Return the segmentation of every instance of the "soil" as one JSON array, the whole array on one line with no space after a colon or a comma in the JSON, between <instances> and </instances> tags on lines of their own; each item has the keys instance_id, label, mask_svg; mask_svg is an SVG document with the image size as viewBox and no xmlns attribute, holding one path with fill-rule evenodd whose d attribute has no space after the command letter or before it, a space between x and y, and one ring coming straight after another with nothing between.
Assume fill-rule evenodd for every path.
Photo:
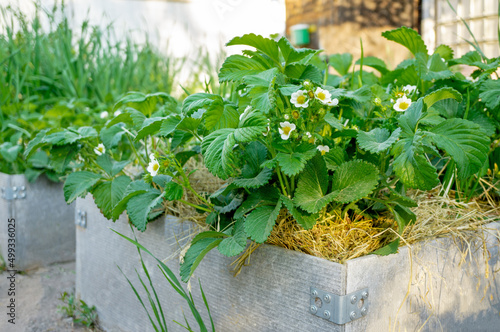
<instances>
[{"instance_id":1,"label":"soil","mask_svg":"<svg viewBox=\"0 0 500 332\"><path fill-rule=\"evenodd\" d=\"M62 293L74 294L75 282L75 262L57 264L35 270L28 271L16 274L14 278L9 279L11 272L6 271L0 272L0 331L5 332L66 332L75 331L82 332L101 331L97 328L93 329L73 323L73 319L64 315L58 310L58 306L66 305L60 299ZM9 323L9 311L7 307L11 302L14 298L15 310L15 324ZM15 282L15 295L8 293L11 286L11 280Z\"/></svg>"}]
</instances>

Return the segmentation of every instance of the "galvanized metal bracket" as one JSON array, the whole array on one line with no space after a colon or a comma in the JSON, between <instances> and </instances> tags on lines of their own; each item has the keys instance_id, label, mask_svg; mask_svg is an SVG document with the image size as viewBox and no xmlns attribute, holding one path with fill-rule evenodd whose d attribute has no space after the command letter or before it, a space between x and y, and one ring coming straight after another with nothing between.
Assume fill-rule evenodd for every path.
<instances>
[{"instance_id":1,"label":"galvanized metal bracket","mask_svg":"<svg viewBox=\"0 0 500 332\"><path fill-rule=\"evenodd\" d=\"M368 311L368 300L369 292L367 288L341 296L323 291L314 287L310 287L310 304L309 311L314 315L330 321L336 324L342 325L363 317L367 315Z\"/></svg>"},{"instance_id":2,"label":"galvanized metal bracket","mask_svg":"<svg viewBox=\"0 0 500 332\"><path fill-rule=\"evenodd\" d=\"M22 186L18 187L14 186L12 187L1 187L0 189L1 197L5 200L9 201L19 199L25 199L26 197L26 186Z\"/></svg>"},{"instance_id":3,"label":"galvanized metal bracket","mask_svg":"<svg viewBox=\"0 0 500 332\"><path fill-rule=\"evenodd\" d=\"M77 210L77 214L75 220L75 224L83 228L87 228L87 214L86 212L81 210Z\"/></svg>"}]
</instances>

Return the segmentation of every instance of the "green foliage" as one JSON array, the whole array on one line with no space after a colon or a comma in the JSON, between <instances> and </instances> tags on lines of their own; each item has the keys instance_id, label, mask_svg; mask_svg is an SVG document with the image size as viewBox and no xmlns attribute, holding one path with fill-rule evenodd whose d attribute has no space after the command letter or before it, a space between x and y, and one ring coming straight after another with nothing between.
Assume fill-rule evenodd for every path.
<instances>
[{"instance_id":1,"label":"green foliage","mask_svg":"<svg viewBox=\"0 0 500 332\"><path fill-rule=\"evenodd\" d=\"M58 310L66 316L72 318L74 323L81 324L87 327L92 328L97 325L97 315L95 306L89 307L85 301L81 300L77 301L74 294L71 293L63 292L59 300L65 304L58 306Z\"/></svg>"},{"instance_id":2,"label":"green foliage","mask_svg":"<svg viewBox=\"0 0 500 332\"><path fill-rule=\"evenodd\" d=\"M155 322L143 301L136 288L128 277L123 272L120 267L118 267L126 279L147 315L150 322L155 331L168 331L164 312L149 271L142 256L141 250L149 255L157 262L157 266L165 278L165 279L178 295L182 297L186 302L201 332L208 332L207 325L204 321L194 302L191 292L186 292L172 270L143 246L137 242L137 239L132 239L114 230L113 231L123 238L136 246L139 256L142 268L149 284L150 290L136 269L136 274L141 284L145 291L150 305L156 321ZM200 291L203 298L205 307L207 311L212 332L215 331L214 323L210 313L210 309L200 282ZM173 322L181 326L191 332L192 330L186 320L187 327L174 320Z\"/></svg>"},{"instance_id":3,"label":"green foliage","mask_svg":"<svg viewBox=\"0 0 500 332\"><path fill-rule=\"evenodd\" d=\"M69 174L69 175L64 184L64 195L65 199L68 204L75 200L78 197L84 197L91 188L101 179L100 175L86 171L80 171Z\"/></svg>"}]
</instances>

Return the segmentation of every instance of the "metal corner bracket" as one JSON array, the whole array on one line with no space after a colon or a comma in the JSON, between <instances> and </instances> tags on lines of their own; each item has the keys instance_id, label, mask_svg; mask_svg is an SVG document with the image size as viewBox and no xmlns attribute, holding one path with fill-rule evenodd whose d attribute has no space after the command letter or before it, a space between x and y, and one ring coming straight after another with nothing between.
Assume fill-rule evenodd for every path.
<instances>
[{"instance_id":1,"label":"metal corner bracket","mask_svg":"<svg viewBox=\"0 0 500 332\"><path fill-rule=\"evenodd\" d=\"M11 187L1 187L0 189L1 197L5 200L9 201L19 199L25 199L26 197L26 188L25 186L21 186L17 187L18 186L15 186Z\"/></svg>"},{"instance_id":2,"label":"metal corner bracket","mask_svg":"<svg viewBox=\"0 0 500 332\"><path fill-rule=\"evenodd\" d=\"M81 210L77 210L77 214L75 220L75 224L83 228L87 228L87 214L86 212Z\"/></svg>"},{"instance_id":3,"label":"metal corner bracket","mask_svg":"<svg viewBox=\"0 0 500 332\"><path fill-rule=\"evenodd\" d=\"M349 294L340 296L338 295L326 292L311 286L310 289L310 304L309 309L310 313L314 315L330 321L336 324L342 325L363 317L367 315L368 311L368 300L369 294L368 287Z\"/></svg>"}]
</instances>

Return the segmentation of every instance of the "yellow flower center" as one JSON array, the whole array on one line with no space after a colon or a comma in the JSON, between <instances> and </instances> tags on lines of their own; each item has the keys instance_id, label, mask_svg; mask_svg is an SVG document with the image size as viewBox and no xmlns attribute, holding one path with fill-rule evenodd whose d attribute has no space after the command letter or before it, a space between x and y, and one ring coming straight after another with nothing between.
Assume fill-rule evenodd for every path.
<instances>
[{"instance_id":1,"label":"yellow flower center","mask_svg":"<svg viewBox=\"0 0 500 332\"><path fill-rule=\"evenodd\" d=\"M102 153L104 149L103 147L98 147L98 151Z\"/></svg>"},{"instance_id":2,"label":"yellow flower center","mask_svg":"<svg viewBox=\"0 0 500 332\"><path fill-rule=\"evenodd\" d=\"M310 144L314 144L315 140L312 136L308 141Z\"/></svg>"},{"instance_id":3,"label":"yellow flower center","mask_svg":"<svg viewBox=\"0 0 500 332\"><path fill-rule=\"evenodd\" d=\"M159 169L159 164L155 164L157 163L153 164L153 170L156 171Z\"/></svg>"},{"instance_id":4,"label":"yellow flower center","mask_svg":"<svg viewBox=\"0 0 500 332\"><path fill-rule=\"evenodd\" d=\"M326 151L324 150L319 151L321 152L321 155L325 155Z\"/></svg>"},{"instance_id":5,"label":"yellow flower center","mask_svg":"<svg viewBox=\"0 0 500 332\"><path fill-rule=\"evenodd\" d=\"M306 97L302 95L301 95L297 97L297 102L300 104L304 104L306 101Z\"/></svg>"},{"instance_id":6,"label":"yellow flower center","mask_svg":"<svg viewBox=\"0 0 500 332\"><path fill-rule=\"evenodd\" d=\"M285 135L289 135L290 130L291 132L291 127L287 126L286 126L282 128L283 132Z\"/></svg>"},{"instance_id":7,"label":"yellow flower center","mask_svg":"<svg viewBox=\"0 0 500 332\"><path fill-rule=\"evenodd\" d=\"M319 92L317 95L317 98L321 100L324 100L325 98L325 94L323 92Z\"/></svg>"},{"instance_id":8,"label":"yellow flower center","mask_svg":"<svg viewBox=\"0 0 500 332\"><path fill-rule=\"evenodd\" d=\"M406 102L401 102L399 106L400 109L406 110L409 106L410 105Z\"/></svg>"}]
</instances>

